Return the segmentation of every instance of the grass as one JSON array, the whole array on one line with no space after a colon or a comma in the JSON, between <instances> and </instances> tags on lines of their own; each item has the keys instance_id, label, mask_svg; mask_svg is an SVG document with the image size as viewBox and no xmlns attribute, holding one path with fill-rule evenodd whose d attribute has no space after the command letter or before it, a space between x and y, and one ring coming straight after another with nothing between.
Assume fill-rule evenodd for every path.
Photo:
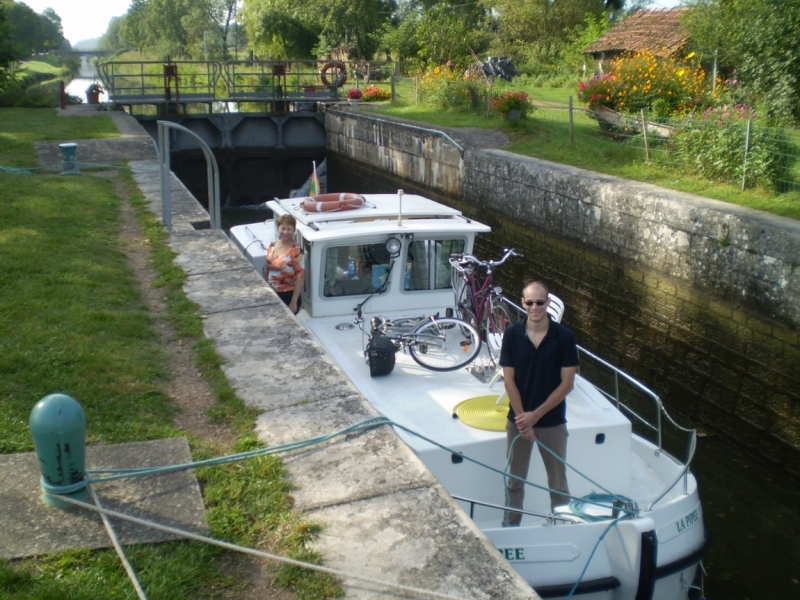
<instances>
[{"instance_id":1,"label":"grass","mask_svg":"<svg viewBox=\"0 0 800 600\"><path fill-rule=\"evenodd\" d=\"M37 158L34 143L38 141L69 140L111 137L119 137L110 115L100 115L90 118L67 118L58 116L55 109L36 109L36 118L30 118L31 109L21 108L2 108L0 112L0 166L22 168L35 167Z\"/></svg>"},{"instance_id":2,"label":"grass","mask_svg":"<svg viewBox=\"0 0 800 600\"><path fill-rule=\"evenodd\" d=\"M682 166L670 161L670 155L654 153L653 160L646 161L642 138L634 138L626 142L615 142L602 135L596 122L578 110L574 112L573 141L570 141L568 111L548 105L538 108L526 119L516 124L505 123L494 115L487 118L485 108L477 111L443 111L415 102L413 80L407 79L397 83L397 99L394 104L386 103L362 106L361 110L373 110L399 117L446 127L476 127L502 130L508 133L511 140L506 150L519 154L657 185L674 190L695 194L800 220L800 189L783 193L761 188L741 190L737 185L715 182L688 174ZM572 94L568 88L526 88L534 102L547 102L560 101L566 108L566 103L558 98ZM788 178L800 181L800 158L794 162ZM787 136L793 141L795 148L800 148L800 131L786 130ZM514 88L506 84L498 84L494 90L499 92Z\"/></svg>"},{"instance_id":3,"label":"grass","mask_svg":"<svg viewBox=\"0 0 800 600\"><path fill-rule=\"evenodd\" d=\"M165 369L165 350L118 242L121 202L110 181L89 176L17 175L0 172L0 385L0 453L31 451L32 443L27 424L32 407L44 395L58 391L75 397L86 411L88 443L118 443L186 435L171 425L172 406L163 390L169 374ZM246 545L261 545L296 558L319 561L320 557L308 549L308 543L321 528L292 509L289 484L280 459L271 457L244 463L199 470L211 536ZM239 433L237 451L259 445L252 433L254 414L235 394L219 368L221 361L202 334L200 316L182 291L183 272L174 266L162 227L148 210L129 173L122 174L138 216L145 226L146 244L153 249L158 283L167 299L169 319L187 344L195 344L201 369L218 396L214 417ZM134 593L113 551L69 551L34 559L0 562L0 597L24 600L82 598L129 599ZM207 598L229 596L242 588L249 559L192 541L130 547L126 550L150 599ZM48 130L42 123L57 125L59 133L48 131L48 138L78 139L85 130L97 136L109 133L107 116L56 119L50 109L0 109L1 158L4 163L15 153L33 157L34 131ZM342 594L333 578L292 567L277 570L277 585L289 585L300 598L331 598ZM190 438L193 456L199 459L217 454L204 440Z\"/></svg>"}]
</instances>

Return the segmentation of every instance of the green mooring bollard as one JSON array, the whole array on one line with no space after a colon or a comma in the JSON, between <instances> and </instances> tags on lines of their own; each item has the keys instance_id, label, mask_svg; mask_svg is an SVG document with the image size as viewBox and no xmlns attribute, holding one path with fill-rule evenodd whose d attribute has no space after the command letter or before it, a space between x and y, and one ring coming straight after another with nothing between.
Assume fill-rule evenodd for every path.
<instances>
[{"instance_id":1,"label":"green mooring bollard","mask_svg":"<svg viewBox=\"0 0 800 600\"><path fill-rule=\"evenodd\" d=\"M84 411L79 403L70 396L62 394L51 394L41 399L34 407L31 413L29 423L42 476L40 482L43 490L57 493L76 500L86 501L89 497L89 492L85 485L85 441L86 423ZM47 505L63 508L74 508L73 506L45 493L42 498Z\"/></svg>"},{"instance_id":2,"label":"green mooring bollard","mask_svg":"<svg viewBox=\"0 0 800 600\"><path fill-rule=\"evenodd\" d=\"M77 143L62 143L64 144L58 144L63 156L62 171L62 175L67 175L80 174L80 172L77 164L76 153Z\"/></svg>"}]
</instances>

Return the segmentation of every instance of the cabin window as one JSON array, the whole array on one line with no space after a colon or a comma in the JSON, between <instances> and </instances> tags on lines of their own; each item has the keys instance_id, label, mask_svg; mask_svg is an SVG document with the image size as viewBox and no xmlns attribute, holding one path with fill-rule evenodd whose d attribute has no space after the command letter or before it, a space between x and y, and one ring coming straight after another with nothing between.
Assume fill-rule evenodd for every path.
<instances>
[{"instance_id":1,"label":"cabin window","mask_svg":"<svg viewBox=\"0 0 800 600\"><path fill-rule=\"evenodd\" d=\"M465 244L464 239L430 240L416 240L410 243L407 254L406 271L404 282L404 290L409 291L449 289L451 286L451 267L449 263L450 254L460 254L464 252Z\"/></svg>"},{"instance_id":2,"label":"cabin window","mask_svg":"<svg viewBox=\"0 0 800 600\"><path fill-rule=\"evenodd\" d=\"M378 243L329 247L325 252L323 293L325 297L361 295L378 291L385 281L391 259L385 247L385 240Z\"/></svg>"}]
</instances>

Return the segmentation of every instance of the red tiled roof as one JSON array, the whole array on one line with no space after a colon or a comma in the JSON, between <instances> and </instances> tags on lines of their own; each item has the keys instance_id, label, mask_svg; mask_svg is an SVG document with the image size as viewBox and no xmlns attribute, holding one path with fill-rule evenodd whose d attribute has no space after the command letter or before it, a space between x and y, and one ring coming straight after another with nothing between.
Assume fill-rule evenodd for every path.
<instances>
[{"instance_id":1,"label":"red tiled roof","mask_svg":"<svg viewBox=\"0 0 800 600\"><path fill-rule=\"evenodd\" d=\"M642 52L647 51L662 57L670 56L684 46L689 37L680 22L680 17L688 8L680 8L653 10L640 10L613 27L584 50L585 54L632 51Z\"/></svg>"}]
</instances>

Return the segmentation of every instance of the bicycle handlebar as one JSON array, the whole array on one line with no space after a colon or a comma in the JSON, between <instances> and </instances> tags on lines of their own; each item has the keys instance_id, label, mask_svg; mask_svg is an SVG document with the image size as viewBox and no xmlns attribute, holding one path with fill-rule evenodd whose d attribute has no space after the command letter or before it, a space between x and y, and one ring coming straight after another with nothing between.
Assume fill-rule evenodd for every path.
<instances>
[{"instance_id":1,"label":"bicycle handlebar","mask_svg":"<svg viewBox=\"0 0 800 600\"><path fill-rule=\"evenodd\" d=\"M502 258L497 260L482 261L476 257L468 254L452 255L449 259L451 266L457 269L462 270L471 264L489 269L502 265L509 257L522 257L522 255L518 253L513 249L504 249L504 254Z\"/></svg>"}]
</instances>

